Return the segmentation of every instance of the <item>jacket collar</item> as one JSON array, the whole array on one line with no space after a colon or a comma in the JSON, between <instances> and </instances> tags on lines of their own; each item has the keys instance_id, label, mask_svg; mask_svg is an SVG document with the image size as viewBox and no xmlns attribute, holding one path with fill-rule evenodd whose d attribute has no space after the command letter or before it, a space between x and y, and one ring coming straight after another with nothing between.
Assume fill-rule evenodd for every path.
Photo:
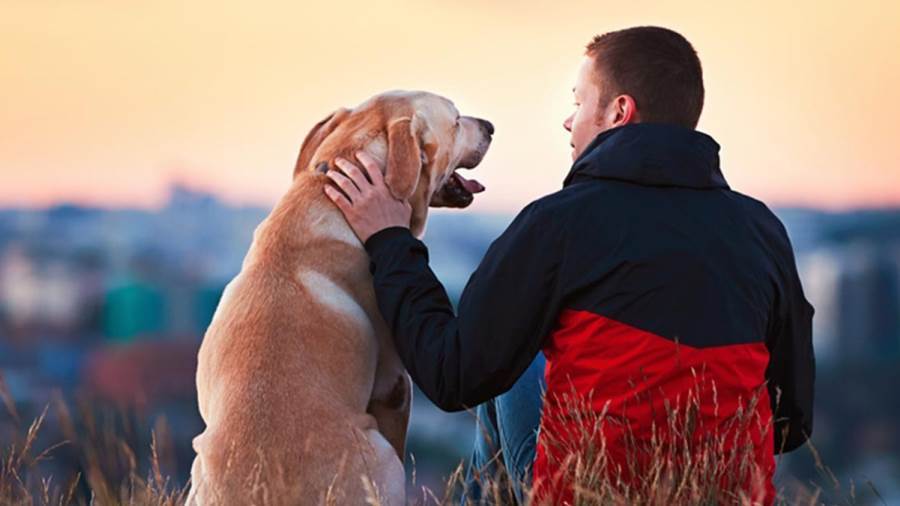
<instances>
[{"instance_id":1,"label":"jacket collar","mask_svg":"<svg viewBox=\"0 0 900 506\"><path fill-rule=\"evenodd\" d=\"M729 188L719 167L719 145L712 137L701 132L674 124L650 123L635 123L616 127L602 132L592 141L575 161L564 181L563 186L591 179L611 179L651 186L670 186L702 189Z\"/></svg>"}]
</instances>

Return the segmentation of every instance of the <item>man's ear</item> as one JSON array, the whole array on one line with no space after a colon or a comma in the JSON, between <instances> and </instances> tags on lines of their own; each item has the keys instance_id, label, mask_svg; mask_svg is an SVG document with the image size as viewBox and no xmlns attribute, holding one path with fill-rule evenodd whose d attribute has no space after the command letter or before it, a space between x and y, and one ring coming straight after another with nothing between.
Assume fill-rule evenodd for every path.
<instances>
[{"instance_id":1,"label":"man's ear","mask_svg":"<svg viewBox=\"0 0 900 506\"><path fill-rule=\"evenodd\" d=\"M615 97L613 105L615 117L613 118L612 125L617 126L639 122L639 117L636 102L632 96L626 94Z\"/></svg>"},{"instance_id":2,"label":"man's ear","mask_svg":"<svg viewBox=\"0 0 900 506\"><path fill-rule=\"evenodd\" d=\"M335 129L346 117L350 111L345 108L340 108L319 122L312 128L303 141L294 170L293 177L297 177L297 174L308 169L314 155L319 146L327 136L331 134Z\"/></svg>"},{"instance_id":3,"label":"man's ear","mask_svg":"<svg viewBox=\"0 0 900 506\"><path fill-rule=\"evenodd\" d=\"M407 200L416 188L422 167L422 160L418 137L418 116L398 118L387 125L387 136L388 152L386 166L385 182L393 196L400 200Z\"/></svg>"}]
</instances>

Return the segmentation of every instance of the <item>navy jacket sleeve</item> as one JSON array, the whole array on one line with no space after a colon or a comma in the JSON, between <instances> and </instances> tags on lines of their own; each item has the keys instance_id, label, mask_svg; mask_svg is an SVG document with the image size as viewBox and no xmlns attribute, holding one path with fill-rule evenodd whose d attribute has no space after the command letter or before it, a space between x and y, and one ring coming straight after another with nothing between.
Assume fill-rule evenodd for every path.
<instances>
[{"instance_id":1,"label":"navy jacket sleeve","mask_svg":"<svg viewBox=\"0 0 900 506\"><path fill-rule=\"evenodd\" d=\"M456 317L444 289L429 267L426 247L404 228L395 227L380 231L367 240L365 246L370 256L376 296L381 313L392 330L399 355L416 384L441 409L452 411L473 407L509 389L535 358L558 315L559 305L557 274L560 247L552 227L546 227L533 205L526 208L491 246L462 293Z\"/></svg>"},{"instance_id":2,"label":"navy jacket sleeve","mask_svg":"<svg viewBox=\"0 0 900 506\"><path fill-rule=\"evenodd\" d=\"M771 328L767 343L770 353L770 360L767 374L769 391L775 419L774 428L775 453L788 452L801 446L811 436L813 425L813 409L815 366L812 338L812 320L814 309L804 296L790 243L784 228L780 226L779 237L776 251L779 257L780 284L777 288Z\"/></svg>"}]
</instances>

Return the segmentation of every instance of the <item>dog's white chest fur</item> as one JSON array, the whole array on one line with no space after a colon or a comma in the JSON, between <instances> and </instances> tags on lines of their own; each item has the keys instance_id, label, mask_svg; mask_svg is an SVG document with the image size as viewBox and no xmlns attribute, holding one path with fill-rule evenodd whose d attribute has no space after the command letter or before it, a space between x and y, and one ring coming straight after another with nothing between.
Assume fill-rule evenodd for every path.
<instances>
[{"instance_id":1,"label":"dog's white chest fur","mask_svg":"<svg viewBox=\"0 0 900 506\"><path fill-rule=\"evenodd\" d=\"M375 330L366 312L354 297L333 281L321 273L309 270L303 270L297 274L300 282L313 296L314 300L330 311L338 314L362 328L367 335L374 335Z\"/></svg>"}]
</instances>

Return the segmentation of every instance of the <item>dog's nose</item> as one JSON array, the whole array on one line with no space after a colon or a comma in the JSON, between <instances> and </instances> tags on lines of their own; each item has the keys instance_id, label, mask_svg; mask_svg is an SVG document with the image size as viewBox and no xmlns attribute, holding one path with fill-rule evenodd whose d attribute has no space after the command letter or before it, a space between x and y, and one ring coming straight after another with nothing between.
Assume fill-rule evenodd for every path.
<instances>
[{"instance_id":1,"label":"dog's nose","mask_svg":"<svg viewBox=\"0 0 900 506\"><path fill-rule=\"evenodd\" d=\"M494 127L492 123L488 121L483 119L479 119L482 128L486 131L488 135L493 135L494 131Z\"/></svg>"}]
</instances>

